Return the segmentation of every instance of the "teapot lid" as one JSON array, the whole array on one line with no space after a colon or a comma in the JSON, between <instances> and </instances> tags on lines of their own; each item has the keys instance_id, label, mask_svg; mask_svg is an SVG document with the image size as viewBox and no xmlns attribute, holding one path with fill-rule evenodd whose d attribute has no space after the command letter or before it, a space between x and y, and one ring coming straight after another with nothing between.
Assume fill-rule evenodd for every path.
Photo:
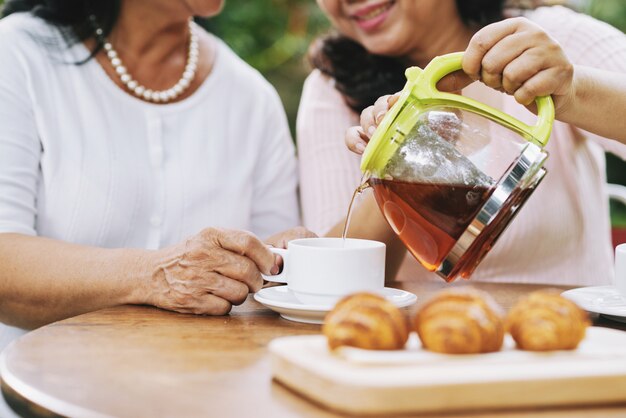
<instances>
[{"instance_id":1,"label":"teapot lid","mask_svg":"<svg viewBox=\"0 0 626 418\"><path fill-rule=\"evenodd\" d=\"M477 101L458 94L448 93L437 90L436 84L446 75L462 69L463 51L434 58L423 71L420 67L410 67L404 72L407 80L398 100L387 113L372 136L363 154L361 161L361 171L365 173L370 172L382 172L405 138L405 134L409 132L425 109L435 106L443 106L463 109L483 116L517 133L528 141L542 148L546 145L551 133L555 112L551 96L538 97L535 101L537 105L538 116L537 123L532 127L499 110Z\"/></svg>"}]
</instances>

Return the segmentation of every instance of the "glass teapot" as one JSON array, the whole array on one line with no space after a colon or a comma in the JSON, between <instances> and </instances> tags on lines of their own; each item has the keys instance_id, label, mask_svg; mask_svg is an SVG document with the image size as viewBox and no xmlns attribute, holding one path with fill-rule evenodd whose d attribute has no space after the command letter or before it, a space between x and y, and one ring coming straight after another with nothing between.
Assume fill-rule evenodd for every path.
<instances>
[{"instance_id":1,"label":"glass teapot","mask_svg":"<svg viewBox=\"0 0 626 418\"><path fill-rule=\"evenodd\" d=\"M407 82L397 102L385 116L373 135L363 154L361 168L373 190L378 205L390 225L416 259L427 269L435 272L448 282L458 277L468 278L546 174L542 166L548 155L543 149L549 139L554 119L554 106L551 97L536 98L538 118L535 126L529 126L507 114L461 95L438 91L436 85L445 75L461 69L463 52L436 57L424 70L414 66L406 71Z\"/></svg>"}]
</instances>

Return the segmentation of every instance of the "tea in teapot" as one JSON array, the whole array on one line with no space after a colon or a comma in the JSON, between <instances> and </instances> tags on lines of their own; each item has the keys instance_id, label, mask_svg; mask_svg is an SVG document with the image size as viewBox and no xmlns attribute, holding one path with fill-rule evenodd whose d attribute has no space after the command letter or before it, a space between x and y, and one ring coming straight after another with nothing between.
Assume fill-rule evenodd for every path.
<instances>
[{"instance_id":1,"label":"tea in teapot","mask_svg":"<svg viewBox=\"0 0 626 418\"><path fill-rule=\"evenodd\" d=\"M463 96L436 90L436 83L446 75L461 68L462 52L435 58L424 70L414 67L406 71L408 81L398 101L385 116L366 148L361 163L364 178L373 189L377 203L387 221L414 257L428 270L436 272L448 282L459 276L468 278L547 172L542 166L548 155L543 149L549 137L554 117L554 107L550 97L537 98L538 118L537 126L529 126L502 112Z\"/></svg>"}]
</instances>

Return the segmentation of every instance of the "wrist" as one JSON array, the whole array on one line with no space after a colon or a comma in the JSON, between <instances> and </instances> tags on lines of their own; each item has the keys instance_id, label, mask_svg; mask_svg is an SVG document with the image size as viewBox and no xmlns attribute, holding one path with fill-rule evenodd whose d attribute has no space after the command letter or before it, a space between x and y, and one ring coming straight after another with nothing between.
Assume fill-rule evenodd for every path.
<instances>
[{"instance_id":1,"label":"wrist","mask_svg":"<svg viewBox=\"0 0 626 418\"><path fill-rule=\"evenodd\" d=\"M175 246L157 250L143 250L136 260L136 268L137 274L135 278L135 285L132 290L131 294L132 304L142 304L156 306L161 306L163 295L167 292L169 287L167 274L168 270L178 265L184 256L184 252L181 252L179 246Z\"/></svg>"},{"instance_id":2,"label":"wrist","mask_svg":"<svg viewBox=\"0 0 626 418\"><path fill-rule=\"evenodd\" d=\"M555 102L556 119L563 122L575 124L577 117L576 112L581 109L579 104L577 107L577 103L583 103L586 92L589 87L589 80L585 73L584 69L578 66L575 66L571 85L566 94L561 96L558 96Z\"/></svg>"},{"instance_id":3,"label":"wrist","mask_svg":"<svg viewBox=\"0 0 626 418\"><path fill-rule=\"evenodd\" d=\"M124 304L143 304L152 305L154 276L158 270L158 258L159 251L149 250L127 250L127 259L124 266L127 273L123 277L124 283L123 288L125 289Z\"/></svg>"}]
</instances>

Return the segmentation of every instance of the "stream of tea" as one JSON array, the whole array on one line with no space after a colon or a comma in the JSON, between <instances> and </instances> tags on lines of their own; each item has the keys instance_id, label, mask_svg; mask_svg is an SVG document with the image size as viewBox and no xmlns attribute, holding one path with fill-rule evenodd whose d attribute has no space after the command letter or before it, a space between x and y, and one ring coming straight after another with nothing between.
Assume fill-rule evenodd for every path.
<instances>
[{"instance_id":1,"label":"stream of tea","mask_svg":"<svg viewBox=\"0 0 626 418\"><path fill-rule=\"evenodd\" d=\"M347 236L354 204L357 196L361 194L364 190L370 187L369 181L370 173L365 173L361 179L361 183L355 190L352 196L348 209L346 217L342 234L342 243L345 247L345 240Z\"/></svg>"}]
</instances>

